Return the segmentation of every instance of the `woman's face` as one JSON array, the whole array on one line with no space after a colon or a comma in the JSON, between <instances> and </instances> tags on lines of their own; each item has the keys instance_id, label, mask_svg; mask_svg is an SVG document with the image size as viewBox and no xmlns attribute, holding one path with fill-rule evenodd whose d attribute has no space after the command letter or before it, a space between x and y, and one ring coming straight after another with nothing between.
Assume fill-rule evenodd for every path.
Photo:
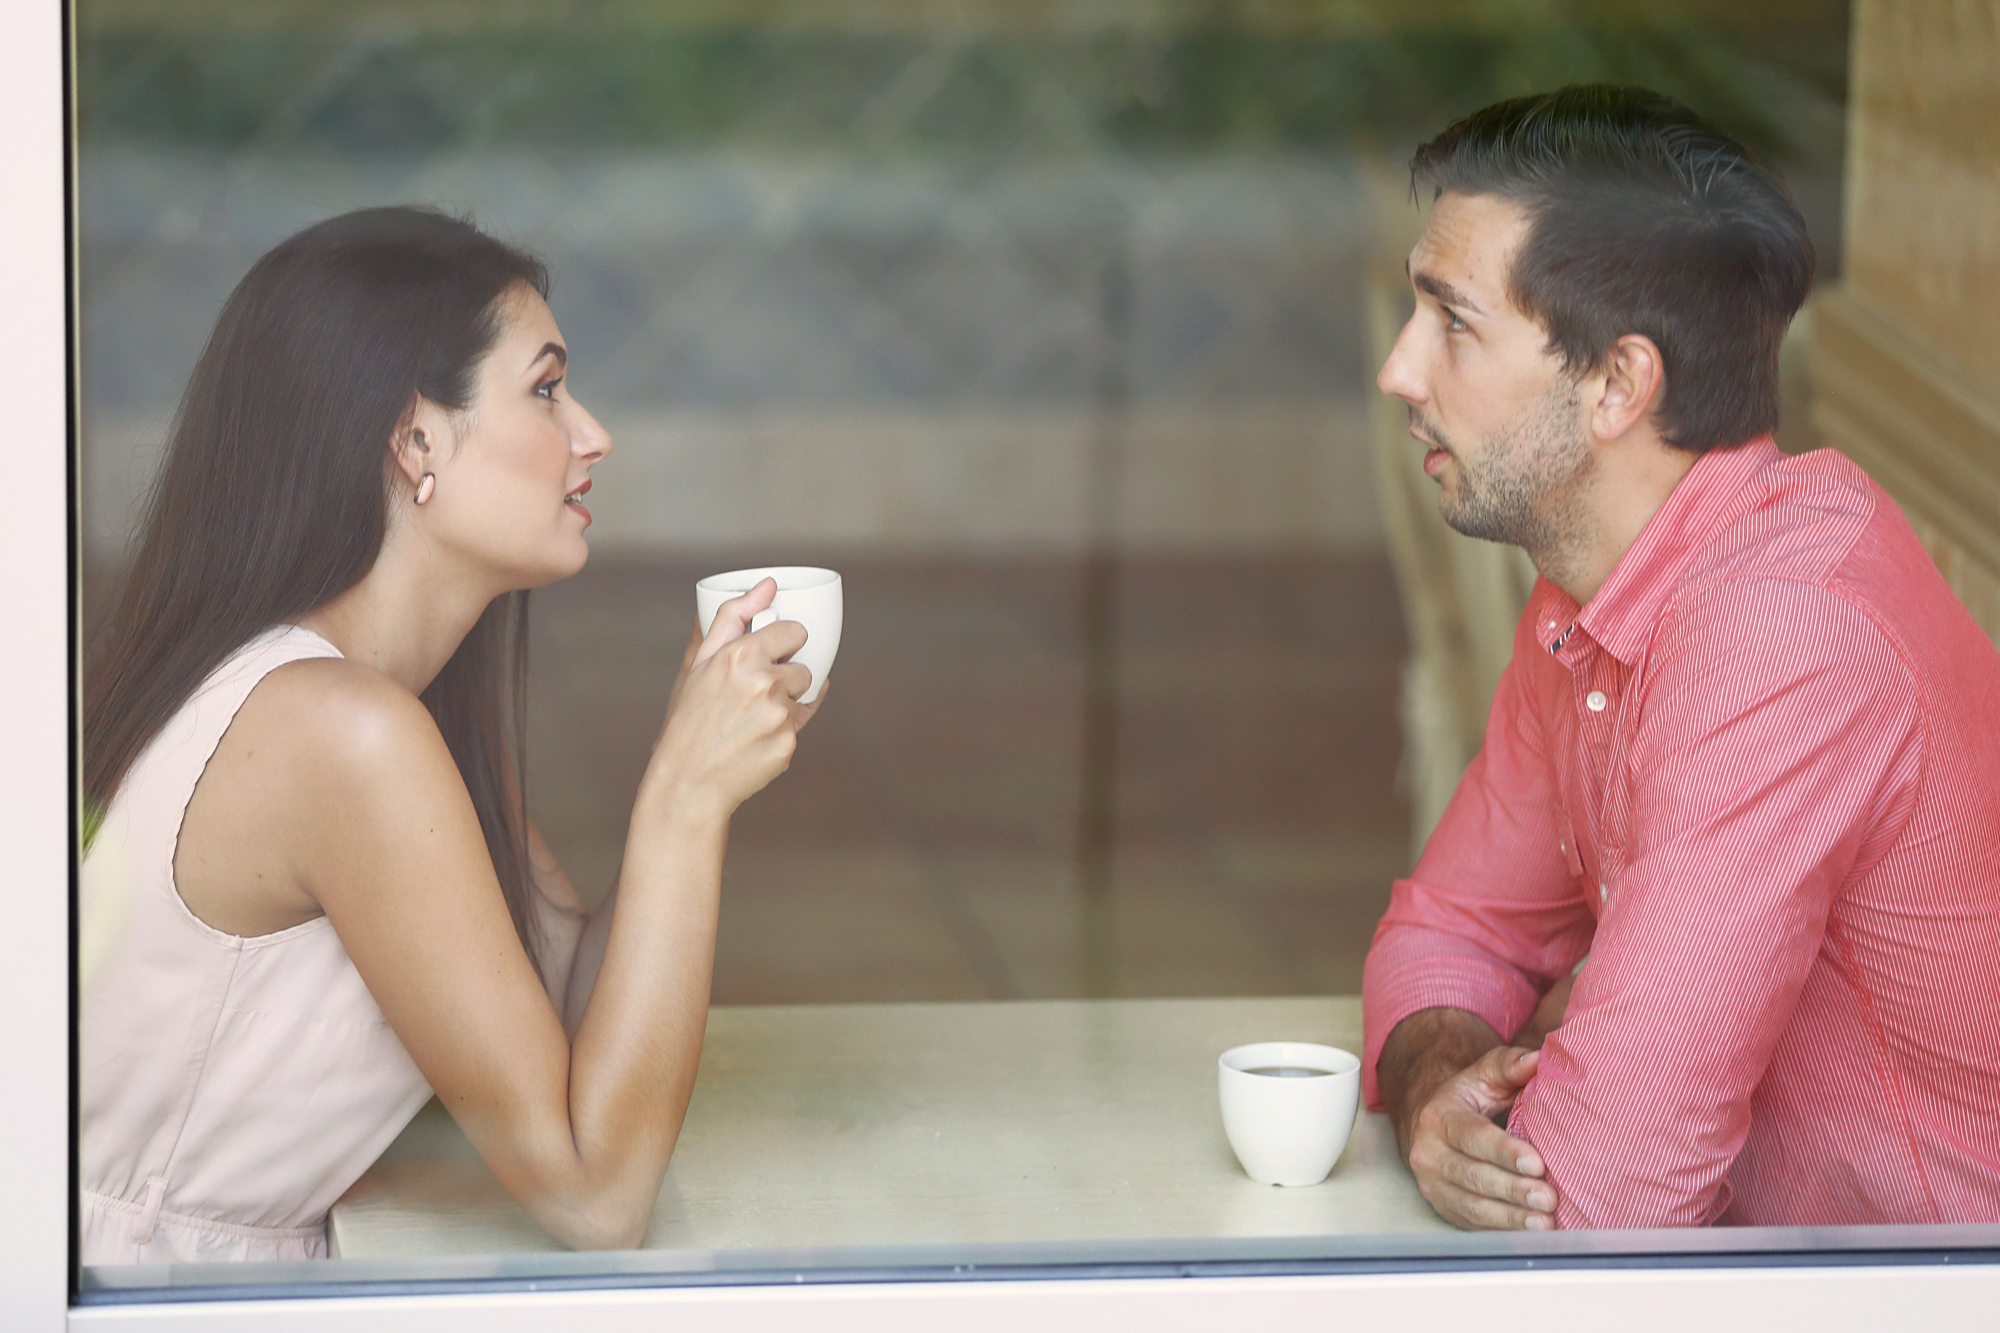
<instances>
[{"instance_id":1,"label":"woman's face","mask_svg":"<svg viewBox=\"0 0 2000 1333\"><path fill-rule=\"evenodd\" d=\"M546 302L530 288L518 285L501 298L502 332L478 370L474 397L467 412L448 415L434 409L419 412L419 425L428 420L442 427L427 443L426 467L438 476L423 517L432 537L507 589L535 587L576 573L588 559L585 531L592 521L582 502L590 487L589 470L613 448L609 434L567 389L567 349Z\"/></svg>"}]
</instances>

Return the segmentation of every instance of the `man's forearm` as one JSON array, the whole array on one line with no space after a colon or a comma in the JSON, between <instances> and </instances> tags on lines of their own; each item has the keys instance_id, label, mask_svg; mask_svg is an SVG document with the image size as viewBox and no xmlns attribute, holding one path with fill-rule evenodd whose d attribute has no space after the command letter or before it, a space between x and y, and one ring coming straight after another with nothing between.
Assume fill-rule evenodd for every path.
<instances>
[{"instance_id":1,"label":"man's forearm","mask_svg":"<svg viewBox=\"0 0 2000 1333\"><path fill-rule=\"evenodd\" d=\"M1408 1160L1412 1118L1444 1082L1466 1069L1487 1052L1504 1044L1498 1033L1485 1020L1467 1010L1442 1006L1418 1011L1400 1021L1385 1040L1377 1065L1378 1081L1385 1108L1396 1128L1400 1151Z\"/></svg>"}]
</instances>

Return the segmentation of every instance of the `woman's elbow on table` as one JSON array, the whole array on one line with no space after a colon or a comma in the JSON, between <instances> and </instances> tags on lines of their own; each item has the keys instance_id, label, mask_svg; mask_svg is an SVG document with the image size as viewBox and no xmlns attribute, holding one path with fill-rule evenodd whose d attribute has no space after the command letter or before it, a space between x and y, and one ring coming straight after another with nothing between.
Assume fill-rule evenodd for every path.
<instances>
[{"instance_id":1,"label":"woman's elbow on table","mask_svg":"<svg viewBox=\"0 0 2000 1333\"><path fill-rule=\"evenodd\" d=\"M650 1209L643 1212L617 1212L613 1210L601 1210L595 1213L573 1216L562 1230L553 1232L555 1238L574 1251L625 1250L641 1248L650 1222Z\"/></svg>"},{"instance_id":2,"label":"woman's elbow on table","mask_svg":"<svg viewBox=\"0 0 2000 1333\"><path fill-rule=\"evenodd\" d=\"M601 1152L580 1151L569 1126L541 1121L532 1129L517 1128L513 1134L489 1136L495 1151L482 1144L482 1155L507 1193L554 1239L568 1248L581 1251L637 1248L644 1240L667 1168L673 1141L598 1145ZM476 1146L482 1136L472 1132Z\"/></svg>"},{"instance_id":3,"label":"woman's elbow on table","mask_svg":"<svg viewBox=\"0 0 2000 1333\"><path fill-rule=\"evenodd\" d=\"M620 1182L595 1188L575 1186L516 1196L545 1231L567 1248L579 1251L637 1249L645 1239L659 1187L641 1193Z\"/></svg>"}]
</instances>

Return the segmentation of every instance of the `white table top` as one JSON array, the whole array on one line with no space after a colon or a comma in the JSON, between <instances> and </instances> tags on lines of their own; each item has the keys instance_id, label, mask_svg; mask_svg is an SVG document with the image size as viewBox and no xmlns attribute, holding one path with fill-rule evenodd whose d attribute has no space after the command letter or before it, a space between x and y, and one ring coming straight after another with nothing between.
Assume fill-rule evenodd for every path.
<instances>
[{"instance_id":1,"label":"white table top","mask_svg":"<svg viewBox=\"0 0 2000 1333\"><path fill-rule=\"evenodd\" d=\"M1284 1189L1253 1184L1238 1167L1220 1127L1215 1058L1230 1046L1262 1040L1317 1041L1360 1052L1360 1004L1356 997L727 1007L712 1010L694 1098L647 1236L646 1247L720 1249L1262 1237L1450 1231L1422 1200L1398 1155L1387 1118L1364 1112L1331 1178L1314 1188ZM433 1102L331 1211L332 1253L350 1258L544 1251L559 1248L501 1189L447 1114Z\"/></svg>"}]
</instances>

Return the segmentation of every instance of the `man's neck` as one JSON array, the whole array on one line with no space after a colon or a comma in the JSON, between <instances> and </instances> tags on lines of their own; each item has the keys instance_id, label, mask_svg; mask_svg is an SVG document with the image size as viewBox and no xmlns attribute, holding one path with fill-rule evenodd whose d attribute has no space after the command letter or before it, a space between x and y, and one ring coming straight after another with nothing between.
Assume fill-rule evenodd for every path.
<instances>
[{"instance_id":1,"label":"man's neck","mask_svg":"<svg viewBox=\"0 0 2000 1333\"><path fill-rule=\"evenodd\" d=\"M1574 490L1560 498L1561 518L1550 523L1552 540L1525 549L1541 574L1583 606L1589 604L1646 526L1697 461L1697 455L1649 438L1621 441L1600 450L1595 468L1577 479Z\"/></svg>"}]
</instances>

